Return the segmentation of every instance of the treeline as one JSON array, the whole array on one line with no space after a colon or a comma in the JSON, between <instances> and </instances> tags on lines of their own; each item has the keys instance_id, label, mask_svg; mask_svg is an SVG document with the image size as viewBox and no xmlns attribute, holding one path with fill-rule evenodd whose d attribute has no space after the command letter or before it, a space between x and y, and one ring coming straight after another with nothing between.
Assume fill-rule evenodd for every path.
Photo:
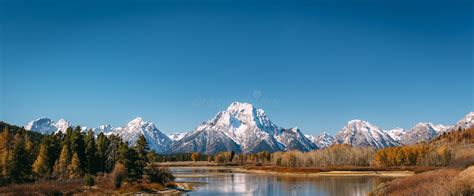
<instances>
[{"instance_id":1,"label":"treeline","mask_svg":"<svg viewBox=\"0 0 474 196\"><path fill-rule=\"evenodd\" d=\"M379 150L375 156L375 164L379 166L389 167L392 166L446 166L448 165L464 167L474 163L474 128L464 130L460 129L455 131L447 132L442 134L429 143L424 142L408 146L392 147Z\"/></svg>"},{"instance_id":2,"label":"treeline","mask_svg":"<svg viewBox=\"0 0 474 196\"><path fill-rule=\"evenodd\" d=\"M156 159L156 154L150 150L147 142L144 136L140 136L134 146L130 146L119 137L114 135L107 136L102 133L95 136L91 129L87 132L83 132L80 127L72 128L67 128L65 135L61 132L50 135L44 135L37 138L37 141L31 139L31 132L23 129L10 131L11 126L4 126L2 133L0 135L0 176L1 184L30 182L41 179L43 180L76 179L84 177L88 178L88 183L93 183L92 175L110 173L116 187L120 187L122 182L134 182L140 179L156 180L163 181L164 176L168 181L173 179L172 175L167 171L157 168L149 167L150 160Z\"/></svg>"}]
</instances>

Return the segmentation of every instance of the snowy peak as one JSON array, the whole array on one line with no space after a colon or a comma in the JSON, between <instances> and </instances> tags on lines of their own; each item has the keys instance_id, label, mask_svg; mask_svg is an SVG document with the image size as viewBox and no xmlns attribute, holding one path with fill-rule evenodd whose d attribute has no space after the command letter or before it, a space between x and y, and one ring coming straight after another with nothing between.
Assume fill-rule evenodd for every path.
<instances>
[{"instance_id":1,"label":"snowy peak","mask_svg":"<svg viewBox=\"0 0 474 196\"><path fill-rule=\"evenodd\" d=\"M138 139L139 135L144 135L146 139L149 144L150 148L158 153L162 153L167 151L172 142L170 138L157 129L153 123L145 121L139 116L128 123L123 127L115 129L115 133L116 133L126 141L128 141L130 145L134 145Z\"/></svg>"},{"instance_id":2,"label":"snowy peak","mask_svg":"<svg viewBox=\"0 0 474 196\"><path fill-rule=\"evenodd\" d=\"M350 120L344 128L342 128L340 132L338 132L335 138L335 141L340 144L350 144L356 147L369 147L382 148L390 146L395 146L399 144L391 138L387 133L383 131L379 128L366 121L360 120Z\"/></svg>"},{"instance_id":3,"label":"snowy peak","mask_svg":"<svg viewBox=\"0 0 474 196\"><path fill-rule=\"evenodd\" d=\"M398 142L400 141L402 136L405 134L406 134L406 130L402 128L399 127L386 131L392 139Z\"/></svg>"},{"instance_id":4,"label":"snowy peak","mask_svg":"<svg viewBox=\"0 0 474 196\"><path fill-rule=\"evenodd\" d=\"M112 125L108 124L104 125L101 125L93 129L92 129L95 134L105 133L103 134L107 135L112 133L116 130L115 129Z\"/></svg>"},{"instance_id":5,"label":"snowy peak","mask_svg":"<svg viewBox=\"0 0 474 196\"><path fill-rule=\"evenodd\" d=\"M285 146L276 140L275 136L281 128L271 122L262 109L256 109L252 104L246 103L234 102L228 106L226 110L217 113L217 115L212 119L202 124L194 131L188 134L184 138L174 145L175 151L181 150L186 152L190 150L199 148L201 153L214 152L216 151L209 149L212 145L221 150L227 149L228 150L236 148L234 143L245 153L250 153L263 151L267 151L271 152L283 150ZM200 144L203 142L207 142L209 144ZM216 142L211 144L208 142Z\"/></svg>"},{"instance_id":6,"label":"snowy peak","mask_svg":"<svg viewBox=\"0 0 474 196\"><path fill-rule=\"evenodd\" d=\"M59 119L61 120L58 120L57 124L56 122L54 126L57 127L57 131L61 131L62 133L66 133L67 128L70 127L71 127L71 126L70 122L67 121L63 119Z\"/></svg>"},{"instance_id":7,"label":"snowy peak","mask_svg":"<svg viewBox=\"0 0 474 196\"><path fill-rule=\"evenodd\" d=\"M400 143L405 144L405 145L419 143L417 142L429 141L440 133L445 131L446 129L444 125L434 125L431 123L421 122L423 123L417 123L412 129L408 131L402 136L401 135Z\"/></svg>"},{"instance_id":8,"label":"snowy peak","mask_svg":"<svg viewBox=\"0 0 474 196\"><path fill-rule=\"evenodd\" d=\"M461 129L467 129L473 127L474 127L474 112L471 112L466 115L466 116L461 119L454 125L453 125L452 129L456 130Z\"/></svg>"},{"instance_id":9,"label":"snowy peak","mask_svg":"<svg viewBox=\"0 0 474 196\"><path fill-rule=\"evenodd\" d=\"M26 130L38 132L44 134L48 134L55 133L59 131L63 132L64 133L66 132L67 128L71 126L69 122L63 119L60 119L57 123L53 123L55 122L49 118L43 117L30 122L25 127Z\"/></svg>"},{"instance_id":10,"label":"snowy peak","mask_svg":"<svg viewBox=\"0 0 474 196\"><path fill-rule=\"evenodd\" d=\"M320 136L306 135L307 138L319 148L322 149L322 148L326 148L330 146L334 143L335 138L333 136L326 132L324 132L319 135Z\"/></svg>"}]
</instances>

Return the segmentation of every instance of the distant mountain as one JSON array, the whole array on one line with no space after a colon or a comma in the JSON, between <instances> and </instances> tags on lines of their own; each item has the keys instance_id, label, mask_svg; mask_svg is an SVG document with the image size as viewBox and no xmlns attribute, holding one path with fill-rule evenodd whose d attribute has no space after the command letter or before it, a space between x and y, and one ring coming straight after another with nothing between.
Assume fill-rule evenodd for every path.
<instances>
[{"instance_id":1,"label":"distant mountain","mask_svg":"<svg viewBox=\"0 0 474 196\"><path fill-rule=\"evenodd\" d=\"M131 121L126 125L122 127L114 129L113 134L116 134L126 141L128 141L130 145L135 145L137 140L140 135L144 135L151 149L158 153L163 153L168 151L171 144L172 144L172 140L167 136L160 131L153 123L145 121L142 118L138 117Z\"/></svg>"},{"instance_id":2,"label":"distant mountain","mask_svg":"<svg viewBox=\"0 0 474 196\"><path fill-rule=\"evenodd\" d=\"M67 128L71 126L69 122L63 119L60 119L56 124L52 119L43 117L30 122L25 127L26 130L38 132L44 134L48 134L55 133L59 131L63 132L64 133L66 132Z\"/></svg>"},{"instance_id":3,"label":"distant mountain","mask_svg":"<svg viewBox=\"0 0 474 196\"><path fill-rule=\"evenodd\" d=\"M306 136L312 143L316 145L316 147L321 149L326 148L330 146L334 143L335 138L331 135L326 132L323 132L321 135L317 136L310 135L306 135Z\"/></svg>"},{"instance_id":4,"label":"distant mountain","mask_svg":"<svg viewBox=\"0 0 474 196\"><path fill-rule=\"evenodd\" d=\"M400 141L404 134L405 135L407 131L405 129L399 127L386 131L392 139L398 142L400 142Z\"/></svg>"},{"instance_id":5,"label":"distant mountain","mask_svg":"<svg viewBox=\"0 0 474 196\"><path fill-rule=\"evenodd\" d=\"M337 133L335 138L335 142L339 144L350 144L356 147L370 147L381 148L400 145L396 141L391 138L390 135L376 126L373 125L366 121L360 120L352 120L347 123L348 124Z\"/></svg>"},{"instance_id":6,"label":"distant mountain","mask_svg":"<svg viewBox=\"0 0 474 196\"><path fill-rule=\"evenodd\" d=\"M400 143L405 145L414 144L420 142L426 141L426 142L431 140L440 134L448 130L449 126L439 125L435 125L431 123L417 123L412 129L408 131L403 135L402 135L400 139Z\"/></svg>"}]
</instances>

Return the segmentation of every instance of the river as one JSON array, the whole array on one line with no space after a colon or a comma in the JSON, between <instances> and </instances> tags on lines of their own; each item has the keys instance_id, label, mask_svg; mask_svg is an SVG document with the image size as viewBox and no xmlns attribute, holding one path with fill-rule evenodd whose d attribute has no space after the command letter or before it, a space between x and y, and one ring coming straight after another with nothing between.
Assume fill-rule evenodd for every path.
<instances>
[{"instance_id":1,"label":"river","mask_svg":"<svg viewBox=\"0 0 474 196\"><path fill-rule=\"evenodd\" d=\"M176 177L176 182L185 182L193 185L193 191L185 193L189 195L299 195L297 196L306 195L366 195L379 184L394 179L393 177L367 176L318 176L314 177L300 176L286 176L266 174L240 173L228 168L191 167L172 167L171 170Z\"/></svg>"}]
</instances>

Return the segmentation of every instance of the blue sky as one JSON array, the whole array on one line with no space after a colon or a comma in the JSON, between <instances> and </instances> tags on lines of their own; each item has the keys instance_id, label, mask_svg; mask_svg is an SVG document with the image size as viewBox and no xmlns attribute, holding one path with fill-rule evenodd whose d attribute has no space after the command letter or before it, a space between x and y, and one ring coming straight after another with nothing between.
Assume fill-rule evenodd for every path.
<instances>
[{"instance_id":1,"label":"blue sky","mask_svg":"<svg viewBox=\"0 0 474 196\"><path fill-rule=\"evenodd\" d=\"M55 120L65 118L73 123L94 127L105 123L120 126L137 116L153 122L164 132L189 131L227 107L232 101L248 101L265 110L274 123L286 127L298 126L306 133L317 134L324 130L334 134L350 119L365 119L385 129L397 127L409 128L419 121L452 124L473 109L473 1L380 1L364 0L340 1L158 1L28 1L1 0L0 25L0 119L14 124L23 125L36 118L46 116Z\"/></svg>"}]
</instances>

